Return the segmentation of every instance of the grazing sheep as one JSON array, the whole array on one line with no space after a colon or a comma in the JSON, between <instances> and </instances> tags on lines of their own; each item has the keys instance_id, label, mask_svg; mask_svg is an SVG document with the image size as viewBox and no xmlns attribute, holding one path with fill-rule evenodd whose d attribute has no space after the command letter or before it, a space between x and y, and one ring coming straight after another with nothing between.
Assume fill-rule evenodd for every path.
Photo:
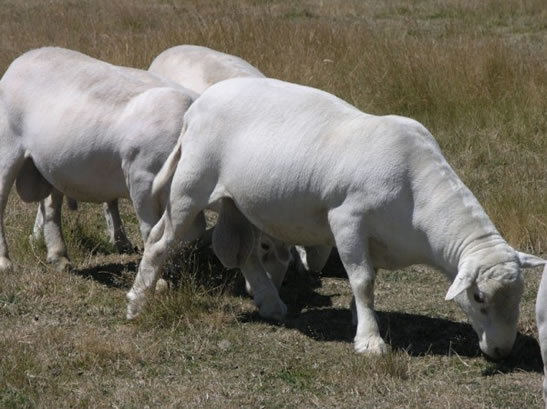
<instances>
[{"instance_id":1,"label":"grazing sheep","mask_svg":"<svg viewBox=\"0 0 547 409\"><path fill-rule=\"evenodd\" d=\"M380 336L374 312L374 282L377 268L394 269L418 263L428 264L441 270L452 283L445 300L455 300L467 314L478 337L482 351L495 359L509 355L516 337L519 304L523 288L523 279L520 268L538 265L546 261L513 250L500 235L476 199L447 163L432 135L418 122L404 117L367 115L329 93L272 79L242 78L220 82L206 90L187 112L182 136L154 181L153 191L160 190L173 178L166 210L149 235L136 279L128 295L128 318L136 317L152 290L170 246L185 234L196 215L212 203L222 203L220 217L239 223L238 238L229 249L221 236L214 244L218 257L238 266L254 281L255 301L263 315L283 316L285 307L252 250L256 245L256 228L287 244L336 246L348 275L355 299L358 324L355 339L356 352L384 353L388 348Z\"/></svg>"},{"instance_id":2,"label":"grazing sheep","mask_svg":"<svg viewBox=\"0 0 547 409\"><path fill-rule=\"evenodd\" d=\"M45 239L48 246L48 260L62 267L68 264L65 245L61 229L61 207L63 194L80 201L103 202L112 203L119 198L131 198L144 240L161 215L165 192L150 193L153 179L177 141L182 127L184 113L197 95L193 92L150 72L108 64L74 51L60 48L40 48L26 53L13 61L0 81L0 232L0 271L12 269L4 234L3 215L9 193L14 180L20 197L25 201L39 201L52 194L43 205Z\"/></svg>"},{"instance_id":3,"label":"grazing sheep","mask_svg":"<svg viewBox=\"0 0 547 409\"><path fill-rule=\"evenodd\" d=\"M202 93L206 88L219 81L230 78L248 76L265 77L260 71L250 64L238 57L223 53L206 47L191 45L182 45L169 48L158 55L150 65L149 71L160 75L198 94ZM119 252L133 252L133 246L125 234L118 207L118 200L116 199L104 204L104 213L110 240L116 247ZM49 197L39 205L33 229L32 240L38 240L42 236L46 217L46 209L51 205ZM68 199L69 208L75 209L75 202ZM169 146L167 151L171 152L172 146ZM46 244L49 248L49 243L46 238Z\"/></svg>"},{"instance_id":4,"label":"grazing sheep","mask_svg":"<svg viewBox=\"0 0 547 409\"><path fill-rule=\"evenodd\" d=\"M201 94L212 85L216 83L227 79L239 77L264 77L264 74L256 68L244 60L236 56L220 52L206 47L193 45L182 45L172 47L162 52L154 59L149 68L149 71L157 73L199 94Z\"/></svg>"},{"instance_id":5,"label":"grazing sheep","mask_svg":"<svg viewBox=\"0 0 547 409\"><path fill-rule=\"evenodd\" d=\"M537 296L536 307L536 318L539 336L539 342L541 350L542 358L544 365L543 397L545 404L545 408L547 409L547 264L544 268Z\"/></svg>"}]
</instances>

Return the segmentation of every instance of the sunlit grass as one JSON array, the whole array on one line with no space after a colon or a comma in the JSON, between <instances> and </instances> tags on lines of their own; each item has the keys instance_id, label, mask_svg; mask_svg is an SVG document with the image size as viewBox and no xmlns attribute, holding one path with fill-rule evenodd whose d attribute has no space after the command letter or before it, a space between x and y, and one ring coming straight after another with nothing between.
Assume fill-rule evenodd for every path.
<instances>
[{"instance_id":1,"label":"sunlit grass","mask_svg":"<svg viewBox=\"0 0 547 409\"><path fill-rule=\"evenodd\" d=\"M250 298L243 293L240 273L224 270L210 252L187 249L175 257L167 276L173 286L169 291L157 294L144 315L134 322L125 322L125 294L134 277L139 255L117 256L107 240L101 206L82 204L79 213L64 212L64 227L74 272L57 273L47 264L44 244L29 242L36 206L21 203L14 193L7 207L6 232L17 272L0 276L0 408L125 407L294 407L447 408L541 407L541 375L539 367L533 313L538 274L528 273L521 311L521 338L513 362L499 367L478 356L476 338L455 305L442 301L448 285L439 274L421 269L379 274L376 303L394 353L378 358L356 356L350 343L354 333L348 308L350 296L346 280L325 276L289 281L288 285L307 283L314 288L284 288L292 314L283 326L260 321ZM199 44L243 57L269 76L321 88L342 98L368 113L409 115L425 124L438 140L450 164L479 199L502 234L514 247L539 254L547 254L547 65L547 11L542 0L506 1L456 0L334 1L246 0L198 1L92 0L5 0L0 7L0 73L20 54L34 47L54 45L75 49L109 62L146 69L156 54L175 44ZM121 208L130 240L142 249L136 218L126 201Z\"/></svg>"}]
</instances>

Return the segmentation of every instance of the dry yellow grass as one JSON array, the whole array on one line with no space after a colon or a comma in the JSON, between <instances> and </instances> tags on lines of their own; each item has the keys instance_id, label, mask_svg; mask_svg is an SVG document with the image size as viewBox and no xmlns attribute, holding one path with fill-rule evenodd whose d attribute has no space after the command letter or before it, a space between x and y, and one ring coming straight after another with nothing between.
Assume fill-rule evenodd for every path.
<instances>
[{"instance_id":1,"label":"dry yellow grass","mask_svg":"<svg viewBox=\"0 0 547 409\"><path fill-rule=\"evenodd\" d=\"M529 273L521 311L520 335L512 358L501 364L489 363L480 356L475 335L454 304L442 301L447 284L438 273L417 268L402 272L380 272L376 300L382 329L394 348L393 355L373 359L354 355L351 343L353 335L348 309L349 288L335 261L324 271L339 274L307 277L292 274L281 292L291 312L284 326L260 321L249 299L242 295L240 276L224 271L210 254L185 253L181 263L185 272L180 289L161 295L143 318L132 324L124 321L125 293L138 264L138 256L117 256L106 241L100 207L91 205L65 217L65 230L76 271L60 274L47 268L43 246L28 245L35 208L12 195L7 211L8 240L18 273L0 276L0 408L192 407L489 408L541 407L541 371L533 314L538 273ZM0 9L0 73L14 58L29 49L51 44L71 48L114 63L144 68L164 49L181 43L200 44L243 57L270 76L322 88L373 114L396 113L419 119L435 134L451 165L475 193L507 240L520 249L547 256L547 15L543 0L482 1L478 0L398 0L383 2L368 0L224 0L220 1L72 0L3 0ZM128 203L123 210L131 240L139 244L138 229Z\"/></svg>"}]
</instances>

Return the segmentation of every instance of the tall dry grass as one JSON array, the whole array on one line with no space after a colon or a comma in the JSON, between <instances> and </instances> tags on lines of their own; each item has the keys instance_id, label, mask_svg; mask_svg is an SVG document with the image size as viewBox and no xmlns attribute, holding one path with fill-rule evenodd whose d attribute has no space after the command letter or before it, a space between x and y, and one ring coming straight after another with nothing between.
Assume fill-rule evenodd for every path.
<instances>
[{"instance_id":1,"label":"tall dry grass","mask_svg":"<svg viewBox=\"0 0 547 409\"><path fill-rule=\"evenodd\" d=\"M424 123L438 139L448 159L483 204L504 236L515 246L536 253L545 253L547 232L547 166L544 159L547 147L547 69L546 11L541 0L498 3L494 1L464 0L448 3L441 1L410 2L402 0L380 4L371 1L327 2L299 1L157 1L125 0L113 3L108 1L59 1L6 2L0 12L0 70L4 70L13 58L31 48L49 45L68 47L117 64L146 68L154 57L168 47L183 43L200 44L238 55L250 61L269 76L322 88L339 96L365 111L379 114L394 113L413 117Z\"/></svg>"}]
</instances>

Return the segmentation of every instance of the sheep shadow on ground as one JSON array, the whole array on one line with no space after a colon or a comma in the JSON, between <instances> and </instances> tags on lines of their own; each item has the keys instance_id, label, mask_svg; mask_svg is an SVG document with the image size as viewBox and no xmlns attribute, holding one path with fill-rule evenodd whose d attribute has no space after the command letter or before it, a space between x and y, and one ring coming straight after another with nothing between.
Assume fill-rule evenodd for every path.
<instances>
[{"instance_id":1,"label":"sheep shadow on ground","mask_svg":"<svg viewBox=\"0 0 547 409\"><path fill-rule=\"evenodd\" d=\"M468 358L475 358L483 356L480 350L477 337L470 324L457 322L442 318L436 318L423 315L389 311L376 311L381 334L394 351L405 351L410 357L431 356L458 356ZM356 329L352 324L351 311L347 308L337 308L330 306L328 298L317 294L318 298L307 296L307 302L300 302L297 306L289 304L289 314L282 324L272 322L271 325L278 325L297 330L303 334L319 342L343 342L352 343ZM484 377L516 371L536 372L540 373L544 370L538 342L534 337L519 333L513 351L509 357L501 361L494 362L485 357L490 363L483 373ZM244 322L265 322L256 311L238 318ZM304 304L311 308L301 309Z\"/></svg>"},{"instance_id":2,"label":"sheep shadow on ground","mask_svg":"<svg viewBox=\"0 0 547 409\"><path fill-rule=\"evenodd\" d=\"M376 311L381 334L394 351L405 351L411 357L428 356L446 356L457 355L463 357L472 358L481 357L482 353L479 348L477 336L470 325L441 318L434 318L422 315L388 311ZM351 322L351 313L349 309L329 308L322 308L313 310L307 310L296 316L289 316L283 325L291 329L295 329L317 341L324 342L330 342L335 341L352 343L356 329ZM543 367L539 345L534 337L519 333L512 353L508 358L498 362L491 361L491 365L483 372L484 376L512 372L517 370L542 373Z\"/></svg>"},{"instance_id":3,"label":"sheep shadow on ground","mask_svg":"<svg viewBox=\"0 0 547 409\"><path fill-rule=\"evenodd\" d=\"M456 322L445 319L398 312L376 311L381 334L394 350L404 350L411 356L438 355L457 355L470 358L482 356L477 337L470 324ZM286 296L282 289L282 297L289 303L289 316L284 325L293 328L318 341L330 341L353 342L356 328L351 324L351 312L347 309L329 308L313 309L304 311L305 307L315 306L320 307L333 305L324 299L322 304L300 300L296 303ZM543 364L539 344L533 336L518 333L512 353L508 358L498 362L490 361L491 365L483 372L484 377L518 370L543 373ZM336 249L333 250L320 276L325 277L348 278ZM312 290L311 300L315 297ZM308 293L305 297L311 297ZM318 288L320 284L313 287Z\"/></svg>"},{"instance_id":4,"label":"sheep shadow on ground","mask_svg":"<svg viewBox=\"0 0 547 409\"><path fill-rule=\"evenodd\" d=\"M236 271L225 269L215 256L210 248L199 248L199 242L186 244L172 251L169 259L163 267L163 278L171 283L172 288L176 288L185 280L190 280L206 288L217 288L223 284L237 293L240 285L243 289L245 285L239 283L236 276ZM94 257L91 265L83 267L72 267L71 272L75 275L94 280L108 287L121 288L130 288L135 278L142 255L137 252L130 254L119 254L112 252L96 255L90 252Z\"/></svg>"},{"instance_id":5,"label":"sheep shadow on ground","mask_svg":"<svg viewBox=\"0 0 547 409\"><path fill-rule=\"evenodd\" d=\"M112 262L104 264L100 264L83 268L72 268L71 271L74 275L93 280L108 287L115 288L130 288L134 274L137 269L137 261L126 261L128 262L114 263Z\"/></svg>"},{"instance_id":6,"label":"sheep shadow on ground","mask_svg":"<svg viewBox=\"0 0 547 409\"><path fill-rule=\"evenodd\" d=\"M411 356L437 355L442 356L457 355L471 358L481 356L476 335L470 325L439 318L433 318L422 315L387 311L376 311L381 334L394 351L405 351ZM307 336L319 342L343 342L352 343L356 329L351 320L351 312L347 309L329 307L306 310L297 315L290 313L282 325L288 328L295 329ZM250 322L261 319L257 315L247 317Z\"/></svg>"}]
</instances>

